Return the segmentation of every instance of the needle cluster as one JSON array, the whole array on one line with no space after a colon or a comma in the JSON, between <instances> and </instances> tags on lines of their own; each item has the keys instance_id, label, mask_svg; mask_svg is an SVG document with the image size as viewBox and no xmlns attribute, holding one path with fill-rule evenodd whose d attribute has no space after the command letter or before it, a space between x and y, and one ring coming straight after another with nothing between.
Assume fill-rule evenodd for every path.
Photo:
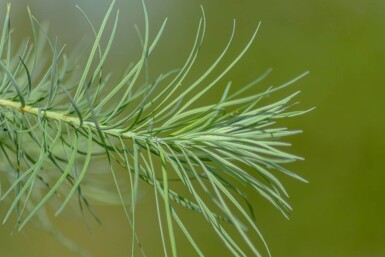
<instances>
[{"instance_id":1,"label":"needle cluster","mask_svg":"<svg viewBox=\"0 0 385 257\"><path fill-rule=\"evenodd\" d=\"M206 26L204 11L199 23L192 49L184 65L179 69L160 75L153 81L141 80L147 62L162 34L167 20L163 24L153 40L149 35L149 18L143 2L145 30L143 34L141 56L127 71L117 83L112 83L102 69L112 46L118 22L119 12L113 15L114 0L97 31L91 24L95 39L83 65L78 64L78 55L67 55L64 47L60 48L50 40L44 28L29 11L29 16L34 36L32 42L27 41L15 54L8 5L0 40L0 161L1 181L6 187L1 188L1 200L8 200L10 205L4 221L15 213L20 230L33 218L40 215L49 200L57 199L56 215L76 198L81 211L89 210L94 215L90 203L83 187L92 162L96 159L103 159L109 168L118 194L132 228L133 235L132 250L140 246L140 240L136 233L135 210L139 186L143 181L153 188L165 256L177 256L177 246L174 230L179 228L190 242L199 256L206 256L189 232L188 225L178 213L176 206L180 205L201 214L234 256L246 256L249 250L256 256L262 256L261 252L249 238L250 233L256 233L265 242L255 223L253 209L245 191L251 189L276 207L284 216L292 209L286 201L287 195L284 187L273 172L280 172L299 180L305 181L282 165L302 158L281 150L287 145L282 138L299 133L274 125L277 120L303 114L303 111L289 111L296 93L267 105L261 105L261 100L301 78L304 74L280 86L272 87L261 93L241 96L264 79L270 71L231 94L230 83L223 91L220 101L205 106L193 107L203 95L208 93L238 61L252 44L258 29L236 58L211 81L207 82L208 77L221 61L230 47L234 34L235 26L226 47L208 69L192 83L186 84L185 79L195 62L204 38ZM224 223L229 223L235 228L248 250L241 247L228 231ZM121 188L122 171L130 190L129 196L131 208L127 208L127 197ZM101 37L107 33L106 25L112 18L112 27L107 45L101 46Z\"/></svg>"}]
</instances>

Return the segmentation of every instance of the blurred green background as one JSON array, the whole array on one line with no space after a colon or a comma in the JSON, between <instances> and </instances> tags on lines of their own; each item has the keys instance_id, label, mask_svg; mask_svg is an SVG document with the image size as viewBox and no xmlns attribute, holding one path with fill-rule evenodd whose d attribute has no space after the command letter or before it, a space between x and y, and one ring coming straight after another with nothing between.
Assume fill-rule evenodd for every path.
<instances>
[{"instance_id":1,"label":"blurred green background","mask_svg":"<svg viewBox=\"0 0 385 257\"><path fill-rule=\"evenodd\" d=\"M287 120L283 123L293 129L303 129L305 133L288 139L294 144L290 151L305 157L305 161L289 166L309 180L311 184L303 184L287 178L283 178L290 194L290 202L294 209L289 221L285 219L272 207L256 199L257 224L264 234L274 257L385 257L385 175L384 171L385 149L385 1L363 0L329 0L317 1L295 0L291 1L221 0L200 1L194 0L147 0L152 36L156 32L164 18L169 17L167 28L150 63L151 74L156 74L181 66L191 48L200 15L200 3L205 8L208 27L207 36L194 75L204 71L224 47L231 31L233 17L238 21L234 43L223 64L229 63L246 43L260 20L262 25L256 40L247 54L216 88L221 91L228 80L232 80L234 86L243 85L252 80L268 68L273 68L273 74L259 87L255 88L256 92L263 90L267 85L282 83L307 70L311 73L299 82L284 91L281 96L300 89L301 93L297 99L302 102L297 108L306 109L315 106L315 110L303 116ZM12 24L17 38L30 33L27 19L26 4L30 6L33 13L42 21L49 21L52 38L58 37L61 43L67 42L70 50L85 34L91 38L92 34L74 4L80 5L95 24L99 24L110 1L52 1L12 1ZM90 233L81 219L69 211L54 222L64 233L90 251L95 257L110 256L117 257L130 256L130 231L120 208L96 206L96 210L103 222L102 226L92 223ZM13 232L12 221L0 227L0 257L42 257L77 256L46 234L29 225L22 233ZM132 23L136 23L143 28L143 14L139 0L119 0L117 6L121 11L121 17L118 36L109 60L109 69L121 72L140 48ZM156 224L152 196L144 190L139 209L139 226L144 248L148 256L162 256L161 243L154 231ZM191 221L193 230L210 256L229 256L222 245L209 233L205 223L195 214L184 212ZM196 256L186 242L181 241L180 256ZM3 18L6 1L0 0L0 12ZM211 101L208 95L204 101Z\"/></svg>"}]
</instances>

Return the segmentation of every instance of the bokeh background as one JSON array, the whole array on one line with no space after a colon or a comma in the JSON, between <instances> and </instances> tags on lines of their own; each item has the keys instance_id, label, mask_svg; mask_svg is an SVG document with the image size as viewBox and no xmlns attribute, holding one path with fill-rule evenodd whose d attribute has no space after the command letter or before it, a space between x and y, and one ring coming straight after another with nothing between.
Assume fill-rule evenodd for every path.
<instances>
[{"instance_id":1,"label":"bokeh background","mask_svg":"<svg viewBox=\"0 0 385 257\"><path fill-rule=\"evenodd\" d=\"M290 1L276 0L269 1L247 0L147 0L152 36L165 17L169 18L167 28L150 63L151 74L157 74L181 66L191 47L201 12L200 3L206 12L208 28L206 39L194 75L204 71L224 47L231 31L233 17L238 21L234 43L222 67L234 57L246 43L260 20L262 24L256 40L247 54L216 88L221 91L228 80L232 80L234 86L243 85L255 78L268 68L273 68L273 73L255 92L261 91L269 85L282 83L305 71L310 70L309 75L280 94L284 95L298 90L303 91L297 99L302 103L295 108L306 109L315 106L315 110L308 114L285 121L285 125L294 129L303 129L305 133L288 139L294 144L290 151L305 157L305 161L294 164L289 167L309 180L310 184L303 184L287 178L283 178L290 194L290 202L294 209L288 222L273 207L255 198L258 225L264 234L274 257L385 257L385 83L385 1L375 0L329 0L317 1L295 0ZM58 37L59 43L67 43L70 51L83 37L93 38L90 30L75 5L81 6L95 24L99 25L110 1L80 1L40 0L20 1L12 0L12 25L15 29L15 37L19 39L30 33L26 9L27 3L39 21L49 21L51 38ZM110 256L117 257L130 256L130 231L121 208L97 206L96 210L103 222L102 227L92 222L90 232L79 216L69 212L54 221L63 232L92 253L94 257ZM12 221L0 227L0 257L46 257L77 256L48 235L31 226L19 233L14 231ZM108 63L110 69L117 73L122 72L140 47L133 25L137 23L143 29L143 13L139 0L117 0L117 7L121 10L118 35ZM143 245L148 256L161 256L162 251L159 237L154 232L155 224L153 200L143 188L138 218ZM208 230L207 226L197 215L186 212L187 218L191 219L192 229L210 256L230 256ZM180 256L196 256L186 242L181 241ZM0 11L2 20L7 0L0 0ZM211 101L209 94L203 101ZM0 203L0 214L5 212Z\"/></svg>"}]
</instances>

